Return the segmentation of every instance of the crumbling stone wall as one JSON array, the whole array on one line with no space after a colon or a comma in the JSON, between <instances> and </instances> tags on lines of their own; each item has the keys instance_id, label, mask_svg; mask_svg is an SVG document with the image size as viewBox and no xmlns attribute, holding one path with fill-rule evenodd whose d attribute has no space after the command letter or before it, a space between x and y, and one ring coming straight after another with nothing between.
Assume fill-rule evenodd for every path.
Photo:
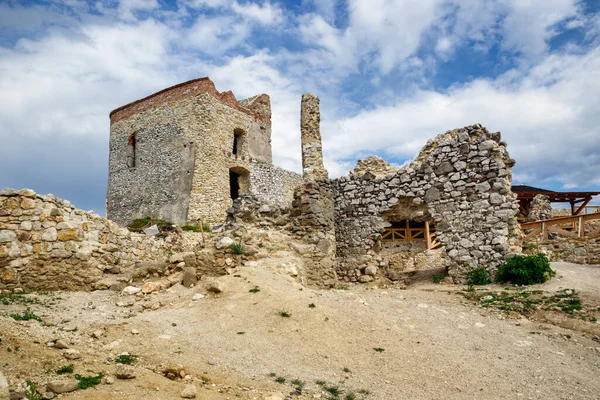
<instances>
[{"instance_id":1,"label":"crumbling stone wall","mask_svg":"<svg viewBox=\"0 0 600 400\"><path fill-rule=\"evenodd\" d=\"M302 95L301 110L301 135L303 176L306 180L327 179L328 175L323 163L322 152L322 147L320 131L320 113L319 104L320 102L318 97L308 93Z\"/></svg>"},{"instance_id":2,"label":"crumbling stone wall","mask_svg":"<svg viewBox=\"0 0 600 400\"><path fill-rule=\"evenodd\" d=\"M125 266L132 266L139 261L163 261L168 258L168 252L179 250L179 244L176 236L161 238L132 233L113 222L101 217L93 212L86 212L75 208L67 201L59 199L52 195L39 195L29 189L18 190L6 189L0 191L0 289L19 287L40 290L88 290L96 287L106 273L117 273Z\"/></svg>"},{"instance_id":3,"label":"crumbling stone wall","mask_svg":"<svg viewBox=\"0 0 600 400\"><path fill-rule=\"evenodd\" d=\"M295 188L302 182L302 178L299 174L274 166L262 163L254 163L250 172L249 192L257 197L261 201L268 203L272 203L280 205L291 205L294 195Z\"/></svg>"},{"instance_id":4,"label":"crumbling stone wall","mask_svg":"<svg viewBox=\"0 0 600 400\"><path fill-rule=\"evenodd\" d=\"M557 261L570 262L580 264L600 264L600 237L587 238L570 238L561 236L557 236L550 240L539 244L538 248L525 250L525 252L534 254L540 251L548 255L551 261Z\"/></svg>"},{"instance_id":5,"label":"crumbling stone wall","mask_svg":"<svg viewBox=\"0 0 600 400\"><path fill-rule=\"evenodd\" d=\"M445 262L449 275L458 282L463 280L469 267L484 266L493 273L509 253L520 249L520 229L515 216L518 209L516 197L510 190L512 160L507 153L505 143L501 141L499 133L490 133L479 124L447 132L429 141L412 164L392 173L378 177L368 172L362 175L352 174L333 181L337 248L337 275L347 281L358 281L367 267L380 267L385 260L377 261L381 248L381 234L386 224L385 214L400 202L409 202L416 206L425 206L427 216L435 228L445 253Z\"/></svg>"},{"instance_id":6,"label":"crumbling stone wall","mask_svg":"<svg viewBox=\"0 0 600 400\"><path fill-rule=\"evenodd\" d=\"M538 221L542 220L551 219L553 212L552 208L551 203L548 196L542 194L538 194L532 200L528 214L526 217L526 222Z\"/></svg>"}]
</instances>

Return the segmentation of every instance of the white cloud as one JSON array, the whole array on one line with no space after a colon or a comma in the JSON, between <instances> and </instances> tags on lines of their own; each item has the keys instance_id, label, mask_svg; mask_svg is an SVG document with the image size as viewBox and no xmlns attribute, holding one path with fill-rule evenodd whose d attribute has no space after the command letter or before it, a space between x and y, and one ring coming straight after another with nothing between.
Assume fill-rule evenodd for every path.
<instances>
[{"instance_id":1,"label":"white cloud","mask_svg":"<svg viewBox=\"0 0 600 400\"><path fill-rule=\"evenodd\" d=\"M528 72L511 72L494 80L479 79L467 84L453 88L449 92L421 91L411 97L398 100L395 105L361 112L357 116L333 122L326 126L324 148L329 157L330 165L335 166L336 160L346 160L361 152L386 152L388 156L404 159L414 157L429 138L446 130L479 122L491 130L500 130L511 154L517 161L515 176L534 181L555 179L571 185L599 184L597 169L600 162L600 143L597 132L600 125L600 47L582 55L552 55Z\"/></svg>"},{"instance_id":2,"label":"white cloud","mask_svg":"<svg viewBox=\"0 0 600 400\"><path fill-rule=\"evenodd\" d=\"M157 0L120 0L119 7L118 6L120 17L125 20L135 20L135 12L146 11L146 12L154 10L158 8L159 4Z\"/></svg>"},{"instance_id":3,"label":"white cloud","mask_svg":"<svg viewBox=\"0 0 600 400\"><path fill-rule=\"evenodd\" d=\"M283 18L283 11L276 5L266 2L261 5L254 3L247 3L241 4L236 1L232 5L232 10L236 13L243 16L248 19L253 20L266 25L275 24L281 22Z\"/></svg>"},{"instance_id":4,"label":"white cloud","mask_svg":"<svg viewBox=\"0 0 600 400\"><path fill-rule=\"evenodd\" d=\"M249 25L238 21L232 17L206 17L200 16L191 28L186 32L187 40L187 44L208 54L215 55L222 54L235 47L242 45L250 35L251 29Z\"/></svg>"}]
</instances>

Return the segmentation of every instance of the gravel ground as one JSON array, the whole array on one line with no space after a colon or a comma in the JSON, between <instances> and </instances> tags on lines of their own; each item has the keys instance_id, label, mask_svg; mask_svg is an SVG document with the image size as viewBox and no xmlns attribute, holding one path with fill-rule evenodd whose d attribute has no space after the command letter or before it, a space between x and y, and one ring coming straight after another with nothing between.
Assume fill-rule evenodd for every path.
<instances>
[{"instance_id":1,"label":"gravel ground","mask_svg":"<svg viewBox=\"0 0 600 400\"><path fill-rule=\"evenodd\" d=\"M241 399L331 398L316 381L326 381L325 387L338 387L340 400L353 393L357 399L600 399L600 343L591 339L600 332L600 324L584 321L569 324L541 316L529 319L475 306L460 296L461 287L449 285L416 284L405 290L395 287L349 286L347 290L316 290L304 288L290 277L258 267L237 269L236 274L218 278L224 293L192 301L192 297L199 289L176 286L163 293L151 294L131 307L118 307L116 302L125 302L126 298L113 292L71 293L40 297L47 305L31 305L34 311L53 320L57 326L45 326L35 321L19 322L0 316L0 365L12 385L25 379L47 380L56 378L50 372L71 361L64 360L59 351L45 344L60 337L82 353L82 359L73 361L77 371L114 373L113 357L125 351L138 355L137 378L62 396L77 399L177 399L185 383L169 380L156 372L166 363L180 363L194 380L200 399ZM534 288L553 292L565 288L575 288L587 303L600 306L600 267L553 262L558 277ZM302 396L292 395L294 378L305 382ZM0 306L1 315L24 310L23 305ZM133 312L141 303L150 308L142 312ZM91 338L90 333L102 330L100 339ZM285 383L275 383L275 377L286 378ZM503 289L491 284L490 289Z\"/></svg>"}]
</instances>

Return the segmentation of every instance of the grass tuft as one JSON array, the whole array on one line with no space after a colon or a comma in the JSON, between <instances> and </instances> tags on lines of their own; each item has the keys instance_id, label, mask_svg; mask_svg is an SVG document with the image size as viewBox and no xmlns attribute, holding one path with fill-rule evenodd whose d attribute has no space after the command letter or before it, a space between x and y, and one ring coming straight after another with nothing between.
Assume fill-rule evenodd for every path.
<instances>
[{"instance_id":1,"label":"grass tuft","mask_svg":"<svg viewBox=\"0 0 600 400\"><path fill-rule=\"evenodd\" d=\"M135 364L137 362L138 356L131 354L122 354L115 358L114 361L116 363L131 365Z\"/></svg>"},{"instance_id":2,"label":"grass tuft","mask_svg":"<svg viewBox=\"0 0 600 400\"><path fill-rule=\"evenodd\" d=\"M93 387L101 383L102 377L104 376L101 372L96 375L88 376L84 376L77 374L76 373L75 377L78 381L78 387L83 390L87 389L88 388Z\"/></svg>"},{"instance_id":3,"label":"grass tuft","mask_svg":"<svg viewBox=\"0 0 600 400\"><path fill-rule=\"evenodd\" d=\"M74 365L72 364L71 364L62 367L56 371L56 374L60 375L68 373L73 373L74 371Z\"/></svg>"}]
</instances>

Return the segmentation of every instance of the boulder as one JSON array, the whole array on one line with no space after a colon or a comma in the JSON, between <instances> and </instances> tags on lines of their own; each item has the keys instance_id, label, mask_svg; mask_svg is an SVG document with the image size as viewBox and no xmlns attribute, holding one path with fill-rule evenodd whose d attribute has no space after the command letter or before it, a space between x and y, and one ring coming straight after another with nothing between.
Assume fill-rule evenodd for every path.
<instances>
[{"instance_id":1,"label":"boulder","mask_svg":"<svg viewBox=\"0 0 600 400\"><path fill-rule=\"evenodd\" d=\"M190 399L196 398L197 391L195 386L193 385L186 385L186 386L180 394L181 398Z\"/></svg>"},{"instance_id":2,"label":"boulder","mask_svg":"<svg viewBox=\"0 0 600 400\"><path fill-rule=\"evenodd\" d=\"M78 381L75 379L61 379L59 380L53 380L47 384L47 390L57 394L72 392L78 389Z\"/></svg>"},{"instance_id":3,"label":"boulder","mask_svg":"<svg viewBox=\"0 0 600 400\"><path fill-rule=\"evenodd\" d=\"M115 374L116 378L121 379L132 379L136 378L135 368L129 365L121 364L119 364L116 369Z\"/></svg>"}]
</instances>

